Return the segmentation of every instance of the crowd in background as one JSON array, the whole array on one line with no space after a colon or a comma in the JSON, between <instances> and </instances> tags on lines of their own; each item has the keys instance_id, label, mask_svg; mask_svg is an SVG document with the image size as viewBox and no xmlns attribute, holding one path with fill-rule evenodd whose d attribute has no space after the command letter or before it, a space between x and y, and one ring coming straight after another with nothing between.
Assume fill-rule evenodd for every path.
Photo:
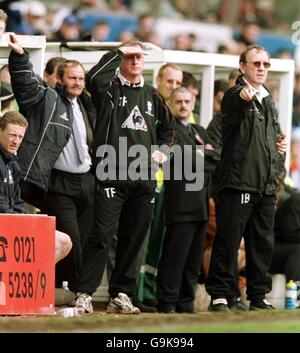
<instances>
[{"instance_id":1,"label":"crowd in background","mask_svg":"<svg viewBox=\"0 0 300 353\"><path fill-rule=\"evenodd\" d=\"M250 0L246 1L228 0L223 0L211 2L205 1L188 1L183 5L178 1L156 1L154 6L151 1L140 7L140 2L135 1L83 0L65 2L67 1L1 1L1 8L8 13L7 31L23 34L36 35L46 35L48 41L78 41L85 40L108 41L124 41L135 38L147 42L151 42L166 49L204 51L206 36L198 31L188 30L183 26L179 29L175 27L168 38L163 35L167 27L161 19L174 19L174 27L177 20L193 22L195 29L199 23L209 26L213 24L231 27L233 36L222 42L221 35L219 44L214 50L221 53L239 54L246 45L256 42L262 33L272 29L272 34L283 34L290 35L291 24L280 19L275 0ZM294 48L285 41L272 52L273 56L287 56L291 57L294 53Z\"/></svg>"}]
</instances>

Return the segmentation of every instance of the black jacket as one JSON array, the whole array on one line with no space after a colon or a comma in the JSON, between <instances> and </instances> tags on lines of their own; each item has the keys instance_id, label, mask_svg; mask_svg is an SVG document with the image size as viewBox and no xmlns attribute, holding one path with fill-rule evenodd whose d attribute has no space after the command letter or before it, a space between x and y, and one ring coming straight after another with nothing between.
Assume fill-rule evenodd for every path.
<instances>
[{"instance_id":1,"label":"black jacket","mask_svg":"<svg viewBox=\"0 0 300 353\"><path fill-rule=\"evenodd\" d=\"M222 147L222 125L221 127L222 116L221 112L215 114L209 124L206 130L208 143L212 145L217 152L221 155Z\"/></svg>"},{"instance_id":2,"label":"black jacket","mask_svg":"<svg viewBox=\"0 0 300 353\"><path fill-rule=\"evenodd\" d=\"M289 196L289 197L281 201L276 211L275 216L275 224L274 228L275 236L275 241L278 243L300 243L300 196L299 192L293 192Z\"/></svg>"},{"instance_id":3,"label":"black jacket","mask_svg":"<svg viewBox=\"0 0 300 353\"><path fill-rule=\"evenodd\" d=\"M184 125L178 119L174 119L176 128L176 143L174 146L174 157L170 162L170 179L164 181L165 187L165 206L166 224L181 222L207 221L209 216L209 189L210 175L214 169L218 159L218 154L213 151L205 150L204 156L195 151L197 146L206 144L206 133L205 129L198 125L194 124ZM192 173L197 173L198 181L200 181L200 174L202 174L203 180L203 185L200 190L191 191L187 191L186 186L195 184L196 178L191 179L192 175L188 173L184 173L184 168L187 172L187 168L191 168ZM179 163L177 147L179 145L183 152L182 155L183 163ZM174 169L182 169L182 178L175 177ZM196 170L196 158L198 158L198 166ZM202 159L203 164L201 165L200 159ZM164 173L164 177L168 173Z\"/></svg>"},{"instance_id":4,"label":"black jacket","mask_svg":"<svg viewBox=\"0 0 300 353\"><path fill-rule=\"evenodd\" d=\"M270 95L264 98L261 105L255 96L250 102L242 100L239 95L244 85L244 79L240 76L237 80L237 84L226 92L222 101L222 129L223 147L217 185L217 192L227 187L243 191L252 192L265 193L271 195L275 194L278 186L278 177L284 166L284 162L285 156L279 154L276 148L276 144L281 133L278 118L277 111Z\"/></svg>"},{"instance_id":5,"label":"black jacket","mask_svg":"<svg viewBox=\"0 0 300 353\"><path fill-rule=\"evenodd\" d=\"M0 213L26 213L24 207L23 202L20 198L19 178L20 174L20 170L17 162L17 158L15 155L5 152L0 144Z\"/></svg>"},{"instance_id":6,"label":"black jacket","mask_svg":"<svg viewBox=\"0 0 300 353\"><path fill-rule=\"evenodd\" d=\"M145 83L143 87L132 87L132 85L122 85L119 78L116 75L116 70L119 66L121 62L122 52L118 50L114 50L105 54L100 60L98 64L94 66L86 76L86 85L91 94L92 99L97 111L97 121L95 133L95 141L94 148L93 165L96 167L105 156L105 146L113 146L117 156L119 152L119 137L126 137L127 145L126 152L132 146L141 145L146 147L148 154L148 161L145 162L145 169L149 169L151 160L150 155L152 145L165 145L169 146L173 143L174 135L174 125L172 117L163 99L155 88ZM116 166L117 170L121 168L120 164L126 160L128 166L134 159L127 156L120 160L117 157ZM96 154L98 146L104 147L103 151Z\"/></svg>"},{"instance_id":7,"label":"black jacket","mask_svg":"<svg viewBox=\"0 0 300 353\"><path fill-rule=\"evenodd\" d=\"M38 75L34 74L30 60L29 55L26 51L21 55L11 51L9 58L9 67L11 78L12 87L21 112L25 116L28 121L29 125L23 141L18 153L22 179L37 186L42 189L47 190L51 171L59 155L67 143L71 135L73 118L71 104L67 99L59 87L55 90L48 87ZM95 111L91 100L87 94L83 93L79 98L79 104L83 104L86 111L90 126L93 128L95 124Z\"/></svg>"}]
</instances>

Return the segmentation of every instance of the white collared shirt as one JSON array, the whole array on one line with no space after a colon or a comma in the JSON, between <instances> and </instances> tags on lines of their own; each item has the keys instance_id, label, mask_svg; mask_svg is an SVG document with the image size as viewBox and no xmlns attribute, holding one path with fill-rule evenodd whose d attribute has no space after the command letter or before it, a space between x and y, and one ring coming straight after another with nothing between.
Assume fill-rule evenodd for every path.
<instances>
[{"instance_id":1,"label":"white collared shirt","mask_svg":"<svg viewBox=\"0 0 300 353\"><path fill-rule=\"evenodd\" d=\"M76 121L80 134L82 144L84 151L84 162L85 163L81 164L78 158L78 153L76 147L74 136L75 135L71 134L69 141L63 149L55 163L53 168L63 171L76 174L79 173L85 173L89 171L91 166L91 158L88 150L87 139L87 133L83 116L80 107L76 98L74 100L70 101L73 105L73 117Z\"/></svg>"},{"instance_id":2,"label":"white collared shirt","mask_svg":"<svg viewBox=\"0 0 300 353\"><path fill-rule=\"evenodd\" d=\"M122 75L119 70L117 75L120 80L120 81L123 86L125 85L135 87L143 87L144 85L144 79L142 75L140 75L140 82L135 84L134 84L129 81L123 76Z\"/></svg>"},{"instance_id":3,"label":"white collared shirt","mask_svg":"<svg viewBox=\"0 0 300 353\"><path fill-rule=\"evenodd\" d=\"M269 93L261 84L260 87L258 89L254 87L244 78L243 78L245 82L246 82L251 86L251 90L256 93L254 93L254 94L259 102L262 103L262 99L268 96L269 94Z\"/></svg>"},{"instance_id":4,"label":"white collared shirt","mask_svg":"<svg viewBox=\"0 0 300 353\"><path fill-rule=\"evenodd\" d=\"M268 96L269 96L269 92L261 85L257 91L255 95L256 95L256 97L260 103L262 103L262 99Z\"/></svg>"},{"instance_id":5,"label":"white collared shirt","mask_svg":"<svg viewBox=\"0 0 300 353\"><path fill-rule=\"evenodd\" d=\"M190 124L189 119L186 120L182 119L178 119L180 122L181 123L186 126L188 126Z\"/></svg>"}]
</instances>

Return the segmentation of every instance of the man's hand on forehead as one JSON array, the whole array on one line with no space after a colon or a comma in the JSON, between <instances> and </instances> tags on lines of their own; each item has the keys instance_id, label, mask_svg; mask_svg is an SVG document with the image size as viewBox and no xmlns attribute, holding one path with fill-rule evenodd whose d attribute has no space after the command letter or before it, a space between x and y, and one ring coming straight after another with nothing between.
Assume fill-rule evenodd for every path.
<instances>
[{"instance_id":1,"label":"man's hand on forehead","mask_svg":"<svg viewBox=\"0 0 300 353\"><path fill-rule=\"evenodd\" d=\"M144 54L148 54L139 46L123 46L118 49L125 55L123 56L129 56L133 55L140 56Z\"/></svg>"}]
</instances>

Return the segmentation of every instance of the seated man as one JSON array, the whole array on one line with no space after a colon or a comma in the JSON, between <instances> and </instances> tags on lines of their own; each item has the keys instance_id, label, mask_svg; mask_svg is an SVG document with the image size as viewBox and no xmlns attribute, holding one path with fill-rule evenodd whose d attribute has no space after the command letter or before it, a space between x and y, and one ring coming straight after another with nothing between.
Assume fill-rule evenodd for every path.
<instances>
[{"instance_id":1,"label":"seated man","mask_svg":"<svg viewBox=\"0 0 300 353\"><path fill-rule=\"evenodd\" d=\"M300 281L300 219L299 215L300 209L300 194L298 189L294 189L284 184L285 172L280 175L279 182L279 188L276 196L277 196L274 231L275 235L275 243L270 270L271 274L280 273L285 274L287 282L291 280L298 282Z\"/></svg>"},{"instance_id":2,"label":"seated man","mask_svg":"<svg viewBox=\"0 0 300 353\"><path fill-rule=\"evenodd\" d=\"M72 243L70 238L67 234L60 231L56 230L55 235L55 264L67 256L70 251L72 247Z\"/></svg>"},{"instance_id":3,"label":"seated man","mask_svg":"<svg viewBox=\"0 0 300 353\"><path fill-rule=\"evenodd\" d=\"M0 213L26 213L23 202L20 198L19 176L20 170L17 160L16 154L25 134L28 124L27 120L19 112L8 111L0 118ZM55 238L55 264L68 254L72 247L72 243L70 237L66 234L62 232L56 231ZM60 297L60 302L63 300Z\"/></svg>"}]
</instances>

